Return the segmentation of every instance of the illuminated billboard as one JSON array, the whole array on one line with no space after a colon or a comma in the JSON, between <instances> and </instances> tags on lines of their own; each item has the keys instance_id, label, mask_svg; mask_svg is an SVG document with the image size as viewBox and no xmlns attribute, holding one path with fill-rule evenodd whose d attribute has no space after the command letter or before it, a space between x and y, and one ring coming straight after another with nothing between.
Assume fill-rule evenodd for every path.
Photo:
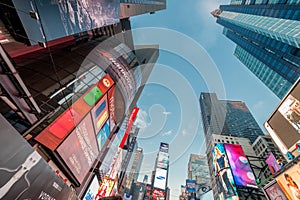
<instances>
[{"instance_id":1,"label":"illuminated billboard","mask_svg":"<svg viewBox=\"0 0 300 200\"><path fill-rule=\"evenodd\" d=\"M167 174L167 170L158 168L156 168L155 178L154 179L154 183L153 187L158 189L165 190L166 188Z\"/></svg>"},{"instance_id":2,"label":"illuminated billboard","mask_svg":"<svg viewBox=\"0 0 300 200\"><path fill-rule=\"evenodd\" d=\"M91 111L93 120L94 123L93 123L96 133L98 133L101 129L104 124L107 120L109 116L108 109L107 95L105 93L101 99L95 106Z\"/></svg>"},{"instance_id":3,"label":"illuminated billboard","mask_svg":"<svg viewBox=\"0 0 300 200\"><path fill-rule=\"evenodd\" d=\"M265 191L269 198L269 200L288 200L288 199L278 184L275 182L274 184L265 189Z\"/></svg>"},{"instance_id":4,"label":"illuminated billboard","mask_svg":"<svg viewBox=\"0 0 300 200\"><path fill-rule=\"evenodd\" d=\"M96 200L98 192L98 191L100 187L99 180L98 182L97 176L94 176L94 177L91 182L83 198L81 199L84 200Z\"/></svg>"},{"instance_id":5,"label":"illuminated billboard","mask_svg":"<svg viewBox=\"0 0 300 200\"><path fill-rule=\"evenodd\" d=\"M292 87L288 93L282 100L274 111L265 123L264 125L267 130L270 134L272 138L283 154L285 154L289 151L290 152L294 152L292 151L296 149L295 144L300 141L300 101L299 103L300 97L300 88L299 84L300 80L299 78Z\"/></svg>"},{"instance_id":6,"label":"illuminated billboard","mask_svg":"<svg viewBox=\"0 0 300 200\"><path fill-rule=\"evenodd\" d=\"M289 200L295 200L300 199L300 179L299 164L295 165L284 172L277 177L276 178L277 183L279 184L281 188L284 192L286 196L287 196Z\"/></svg>"},{"instance_id":7,"label":"illuminated billboard","mask_svg":"<svg viewBox=\"0 0 300 200\"><path fill-rule=\"evenodd\" d=\"M223 143L220 143L216 144L212 151L213 157L213 162L214 168L217 184L219 198L229 200L238 199L237 190L236 192L236 187L230 167L227 155Z\"/></svg>"},{"instance_id":8,"label":"illuminated billboard","mask_svg":"<svg viewBox=\"0 0 300 200\"><path fill-rule=\"evenodd\" d=\"M196 191L196 180L188 180L187 178L186 183L186 188L187 192L191 193L195 193Z\"/></svg>"},{"instance_id":9,"label":"illuminated billboard","mask_svg":"<svg viewBox=\"0 0 300 200\"><path fill-rule=\"evenodd\" d=\"M168 153L169 147L170 146L166 143L162 143L161 142L159 151L162 152Z\"/></svg>"},{"instance_id":10,"label":"illuminated billboard","mask_svg":"<svg viewBox=\"0 0 300 200\"><path fill-rule=\"evenodd\" d=\"M76 128L72 132L64 141L58 148L57 151L74 175L79 182L81 183L89 171L95 160L99 154L95 134L93 129L92 120L90 114L88 114Z\"/></svg>"},{"instance_id":11,"label":"illuminated billboard","mask_svg":"<svg viewBox=\"0 0 300 200\"><path fill-rule=\"evenodd\" d=\"M0 152L1 150L0 159L0 199L7 200L24 199L77 199L75 192L71 190L55 172L51 168L39 154L38 152L33 149L30 145L6 120L1 114L0 116Z\"/></svg>"},{"instance_id":12,"label":"illuminated billboard","mask_svg":"<svg viewBox=\"0 0 300 200\"><path fill-rule=\"evenodd\" d=\"M160 200L160 199L165 197L165 191L159 190L154 188L152 191L152 196L153 200Z\"/></svg>"},{"instance_id":13,"label":"illuminated billboard","mask_svg":"<svg viewBox=\"0 0 300 200\"><path fill-rule=\"evenodd\" d=\"M105 197L110 196L110 195L113 191L115 183L115 181L111 179L105 178L104 178L103 182L101 184L99 191L99 193L98 193L100 197Z\"/></svg>"},{"instance_id":14,"label":"illuminated billboard","mask_svg":"<svg viewBox=\"0 0 300 200\"><path fill-rule=\"evenodd\" d=\"M108 138L110 133L109 121L108 119L100 131L97 135L97 143L98 141L99 150L101 150L103 148L104 144Z\"/></svg>"},{"instance_id":15,"label":"illuminated billboard","mask_svg":"<svg viewBox=\"0 0 300 200\"><path fill-rule=\"evenodd\" d=\"M29 1L12 0L14 5L28 37L30 40L31 44L37 44L37 40L44 42L44 36L48 41L75 34L109 25L118 23L120 14L120 0L103 0L99 1L93 0L87 0L83 1L75 0L49 1L51 0L41 1L37 1L33 4ZM33 12L39 13L38 20L32 18L28 13Z\"/></svg>"},{"instance_id":16,"label":"illuminated billboard","mask_svg":"<svg viewBox=\"0 0 300 200\"><path fill-rule=\"evenodd\" d=\"M157 167L160 168L166 169L168 168L169 160L169 154L164 152L159 152L158 157L157 163Z\"/></svg>"},{"instance_id":17,"label":"illuminated billboard","mask_svg":"<svg viewBox=\"0 0 300 200\"><path fill-rule=\"evenodd\" d=\"M245 154L240 144L224 144L227 156L233 176L234 176L235 184L241 186L252 187L257 188L257 186L254 174L251 168L246 155Z\"/></svg>"},{"instance_id":18,"label":"illuminated billboard","mask_svg":"<svg viewBox=\"0 0 300 200\"><path fill-rule=\"evenodd\" d=\"M268 165L272 173L273 174L281 169L280 168L280 167L277 163L277 161L273 153L271 151L268 157L267 156L266 162Z\"/></svg>"}]
</instances>

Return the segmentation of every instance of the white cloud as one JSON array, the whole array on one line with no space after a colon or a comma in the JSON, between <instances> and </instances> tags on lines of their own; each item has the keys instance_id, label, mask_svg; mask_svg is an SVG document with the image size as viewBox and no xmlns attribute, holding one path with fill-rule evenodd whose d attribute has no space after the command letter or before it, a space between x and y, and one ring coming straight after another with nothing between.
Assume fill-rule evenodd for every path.
<instances>
[{"instance_id":1,"label":"white cloud","mask_svg":"<svg viewBox=\"0 0 300 200\"><path fill-rule=\"evenodd\" d=\"M265 108L266 104L265 106L265 102L261 101L258 101L257 103L252 106L254 107L252 107L254 111L260 111Z\"/></svg>"},{"instance_id":2,"label":"white cloud","mask_svg":"<svg viewBox=\"0 0 300 200\"><path fill-rule=\"evenodd\" d=\"M182 132L182 136L187 136L189 133L185 128Z\"/></svg>"},{"instance_id":3,"label":"white cloud","mask_svg":"<svg viewBox=\"0 0 300 200\"><path fill-rule=\"evenodd\" d=\"M172 113L170 112L164 111L163 114L166 115L170 115Z\"/></svg>"},{"instance_id":4,"label":"white cloud","mask_svg":"<svg viewBox=\"0 0 300 200\"><path fill-rule=\"evenodd\" d=\"M168 136L172 134L173 132L173 130L169 130L169 131L162 133L162 136Z\"/></svg>"},{"instance_id":5,"label":"white cloud","mask_svg":"<svg viewBox=\"0 0 300 200\"><path fill-rule=\"evenodd\" d=\"M148 127L149 124L148 124L147 120L148 116L147 112L141 109L140 109L138 113L137 117L135 121L135 123L140 129L144 129Z\"/></svg>"}]
</instances>

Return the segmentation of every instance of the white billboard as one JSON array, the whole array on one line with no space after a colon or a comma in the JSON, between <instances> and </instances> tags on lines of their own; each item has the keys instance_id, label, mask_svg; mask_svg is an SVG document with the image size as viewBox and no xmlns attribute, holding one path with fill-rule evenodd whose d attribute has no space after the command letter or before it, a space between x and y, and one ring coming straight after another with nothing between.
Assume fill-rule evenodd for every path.
<instances>
[{"instance_id":1,"label":"white billboard","mask_svg":"<svg viewBox=\"0 0 300 200\"><path fill-rule=\"evenodd\" d=\"M157 163L157 167L160 168L167 169L169 161L169 154L164 152L159 152L158 157Z\"/></svg>"},{"instance_id":2,"label":"white billboard","mask_svg":"<svg viewBox=\"0 0 300 200\"><path fill-rule=\"evenodd\" d=\"M156 188L164 190L166 189L167 172L167 170L158 168L157 168L156 169L154 184L154 188Z\"/></svg>"}]
</instances>

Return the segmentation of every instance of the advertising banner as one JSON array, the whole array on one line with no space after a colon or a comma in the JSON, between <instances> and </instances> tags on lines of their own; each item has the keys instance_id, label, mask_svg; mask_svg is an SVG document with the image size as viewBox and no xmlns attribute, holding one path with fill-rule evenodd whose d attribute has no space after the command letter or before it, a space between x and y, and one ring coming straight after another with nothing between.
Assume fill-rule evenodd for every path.
<instances>
[{"instance_id":1,"label":"advertising banner","mask_svg":"<svg viewBox=\"0 0 300 200\"><path fill-rule=\"evenodd\" d=\"M300 175L299 164L297 164L287 170L276 178L277 183L278 183L288 198L290 200L295 200L300 199Z\"/></svg>"},{"instance_id":2,"label":"advertising banner","mask_svg":"<svg viewBox=\"0 0 300 200\"><path fill-rule=\"evenodd\" d=\"M108 91L108 95L109 111L110 126L110 130L111 132L114 128L117 122L116 119L116 115L115 110L116 112L116 106L115 108L116 104L114 95L115 93L115 88L114 86Z\"/></svg>"},{"instance_id":3,"label":"advertising banner","mask_svg":"<svg viewBox=\"0 0 300 200\"><path fill-rule=\"evenodd\" d=\"M159 190L154 188L152 191L152 196L153 200L158 200L165 197L165 191Z\"/></svg>"},{"instance_id":4,"label":"advertising banner","mask_svg":"<svg viewBox=\"0 0 300 200\"><path fill-rule=\"evenodd\" d=\"M154 185L153 187L158 189L165 190L166 188L167 172L167 170L158 168L156 168L155 178L154 181Z\"/></svg>"},{"instance_id":5,"label":"advertising banner","mask_svg":"<svg viewBox=\"0 0 300 200\"><path fill-rule=\"evenodd\" d=\"M103 182L101 184L98 195L101 197L105 197L110 196L110 195L112 192L114 188L115 182L114 180L106 178L104 178Z\"/></svg>"},{"instance_id":6,"label":"advertising banner","mask_svg":"<svg viewBox=\"0 0 300 200\"><path fill-rule=\"evenodd\" d=\"M107 120L109 116L108 109L107 95L105 93L101 99L95 106L91 111L93 120L94 123L93 123L96 133L98 133L101 129L104 124Z\"/></svg>"},{"instance_id":7,"label":"advertising banner","mask_svg":"<svg viewBox=\"0 0 300 200\"><path fill-rule=\"evenodd\" d=\"M37 44L37 40L44 42L44 36L48 41L75 34L113 24L118 23L120 14L120 0L100 0L102 1L90 0L83 1L77 0L45 1L39 0L33 1L23 1L13 0L14 5L22 23L27 35L30 40L31 44ZM37 20L30 17L29 12L31 11L38 12L40 22ZM41 29L41 25L43 25L44 35Z\"/></svg>"},{"instance_id":8,"label":"advertising banner","mask_svg":"<svg viewBox=\"0 0 300 200\"><path fill-rule=\"evenodd\" d=\"M284 117L293 127L299 134L300 132L300 102L296 98L291 95L289 95L281 105L278 109L278 110Z\"/></svg>"},{"instance_id":9,"label":"advertising banner","mask_svg":"<svg viewBox=\"0 0 300 200\"><path fill-rule=\"evenodd\" d=\"M64 141L58 148L57 151L61 157L70 169L79 182L81 183L89 171L99 153L98 149L95 135L90 114L88 114L82 121Z\"/></svg>"},{"instance_id":10,"label":"advertising banner","mask_svg":"<svg viewBox=\"0 0 300 200\"><path fill-rule=\"evenodd\" d=\"M257 188L257 184L254 175L247 158L240 144L224 144L231 170L234 177L235 183L236 185L250 187Z\"/></svg>"},{"instance_id":11,"label":"advertising banner","mask_svg":"<svg viewBox=\"0 0 300 200\"><path fill-rule=\"evenodd\" d=\"M102 147L103 149L104 144L108 138L110 133L110 131L109 120L107 120L104 125L100 131L97 136L97 140L99 148L99 151L101 151Z\"/></svg>"},{"instance_id":12,"label":"advertising banner","mask_svg":"<svg viewBox=\"0 0 300 200\"><path fill-rule=\"evenodd\" d=\"M219 198L229 200L238 199L238 194L237 196L236 188L231 170L223 143L219 143L217 144L216 144L212 151L213 157L213 162L214 168L217 184Z\"/></svg>"},{"instance_id":13,"label":"advertising banner","mask_svg":"<svg viewBox=\"0 0 300 200\"><path fill-rule=\"evenodd\" d=\"M280 167L277 163L277 161L273 153L271 151L268 157L267 156L266 162L268 165L272 173L273 174L281 169L280 168Z\"/></svg>"},{"instance_id":14,"label":"advertising banner","mask_svg":"<svg viewBox=\"0 0 300 200\"><path fill-rule=\"evenodd\" d=\"M288 199L278 184L275 181L275 183L266 189L265 190L265 191L267 194L269 198L269 200L288 200Z\"/></svg>"},{"instance_id":15,"label":"advertising banner","mask_svg":"<svg viewBox=\"0 0 300 200\"><path fill-rule=\"evenodd\" d=\"M169 159L169 155L168 153L160 152L159 151L157 165L158 168L167 169L168 167Z\"/></svg>"},{"instance_id":16,"label":"advertising banner","mask_svg":"<svg viewBox=\"0 0 300 200\"><path fill-rule=\"evenodd\" d=\"M43 159L28 143L6 120L1 114L0 116L0 148L1 152L0 157L0 199L5 199L9 200L18 199L34 199L38 200L47 199L59 199L74 200L78 199L75 194L51 168Z\"/></svg>"},{"instance_id":17,"label":"advertising banner","mask_svg":"<svg viewBox=\"0 0 300 200\"><path fill-rule=\"evenodd\" d=\"M166 143L161 143L160 146L160 150L158 151L168 153L169 145Z\"/></svg>"},{"instance_id":18,"label":"advertising banner","mask_svg":"<svg viewBox=\"0 0 300 200\"><path fill-rule=\"evenodd\" d=\"M196 191L196 180L188 180L187 178L186 183L186 188L187 192L191 193L195 193Z\"/></svg>"},{"instance_id":19,"label":"advertising banner","mask_svg":"<svg viewBox=\"0 0 300 200\"><path fill-rule=\"evenodd\" d=\"M97 176L94 176L94 177L91 182L83 198L81 199L84 200L97 200L97 197L98 191L100 187L99 180L98 182Z\"/></svg>"}]
</instances>

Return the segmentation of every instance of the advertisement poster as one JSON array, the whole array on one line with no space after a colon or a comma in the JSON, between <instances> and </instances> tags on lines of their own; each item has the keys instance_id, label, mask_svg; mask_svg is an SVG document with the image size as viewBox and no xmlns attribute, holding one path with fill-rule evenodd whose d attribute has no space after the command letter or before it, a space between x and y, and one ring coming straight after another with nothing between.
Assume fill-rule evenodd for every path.
<instances>
[{"instance_id":1,"label":"advertisement poster","mask_svg":"<svg viewBox=\"0 0 300 200\"><path fill-rule=\"evenodd\" d=\"M82 121L64 141L58 148L57 151L61 157L70 169L79 182L81 183L89 171L92 165L99 154L95 135L94 132L91 117L89 113Z\"/></svg>"},{"instance_id":2,"label":"advertisement poster","mask_svg":"<svg viewBox=\"0 0 300 200\"><path fill-rule=\"evenodd\" d=\"M118 23L120 14L120 0L100 0L102 1L88 0L83 1L77 0L62 0L58 1L50 0L44 1L46 0L25 1L13 0L13 2L27 35L30 40L31 44L37 44L37 40L45 42L41 31L41 24L43 25L45 37L48 41L94 29L113 24ZM39 12L40 24L39 21L34 19L29 16L29 11Z\"/></svg>"},{"instance_id":3,"label":"advertisement poster","mask_svg":"<svg viewBox=\"0 0 300 200\"><path fill-rule=\"evenodd\" d=\"M251 168L247 158L241 146L242 145L234 144L224 144L224 146L226 150L227 155L231 170L234 177L235 183L236 185L257 188L257 185L254 174Z\"/></svg>"},{"instance_id":4,"label":"advertisement poster","mask_svg":"<svg viewBox=\"0 0 300 200\"><path fill-rule=\"evenodd\" d=\"M274 184L266 189L265 190L265 191L267 194L270 200L288 200L288 199L278 184L275 182Z\"/></svg>"},{"instance_id":5,"label":"advertisement poster","mask_svg":"<svg viewBox=\"0 0 300 200\"><path fill-rule=\"evenodd\" d=\"M0 158L0 199L6 200L25 199L37 199L35 200L44 199L54 199L77 200L76 195L51 168L44 160L28 143L6 120L1 114L0 116L0 147L1 151Z\"/></svg>"},{"instance_id":6,"label":"advertisement poster","mask_svg":"<svg viewBox=\"0 0 300 200\"><path fill-rule=\"evenodd\" d=\"M96 200L96 197L98 193L98 191L100 187L99 182L96 175L95 177L94 175L94 177L88 188L88 189L85 194L82 200Z\"/></svg>"},{"instance_id":7,"label":"advertisement poster","mask_svg":"<svg viewBox=\"0 0 300 200\"><path fill-rule=\"evenodd\" d=\"M91 111L93 120L94 123L93 123L96 133L100 133L99 132L104 124L108 118L109 116L108 110L108 106L107 97L105 93L101 99L95 106Z\"/></svg>"},{"instance_id":8,"label":"advertisement poster","mask_svg":"<svg viewBox=\"0 0 300 200\"><path fill-rule=\"evenodd\" d=\"M107 120L104 125L100 131L97 136L97 140L99 148L99 151L101 151L101 148L102 150L104 144L108 138L110 133L110 131L109 120Z\"/></svg>"},{"instance_id":9,"label":"advertisement poster","mask_svg":"<svg viewBox=\"0 0 300 200\"><path fill-rule=\"evenodd\" d=\"M217 182L218 193L220 199L233 200L239 199L236 190L236 188L233 177L225 150L224 145L223 143L219 143L217 144L216 144L212 151L213 157L213 162L215 174Z\"/></svg>"},{"instance_id":10,"label":"advertisement poster","mask_svg":"<svg viewBox=\"0 0 300 200\"><path fill-rule=\"evenodd\" d=\"M168 167L169 159L169 155L168 153L160 152L159 153L158 157L157 166L158 168L167 169Z\"/></svg>"},{"instance_id":11,"label":"advertisement poster","mask_svg":"<svg viewBox=\"0 0 300 200\"><path fill-rule=\"evenodd\" d=\"M275 179L280 186L288 198L290 200L296 200L300 199L300 170L299 163L295 165L287 170Z\"/></svg>"},{"instance_id":12,"label":"advertisement poster","mask_svg":"<svg viewBox=\"0 0 300 200\"><path fill-rule=\"evenodd\" d=\"M153 187L158 189L165 190L166 188L167 171L168 170L157 168L156 168L155 178L154 181L154 185Z\"/></svg>"},{"instance_id":13,"label":"advertisement poster","mask_svg":"<svg viewBox=\"0 0 300 200\"><path fill-rule=\"evenodd\" d=\"M105 178L102 183L99 190L99 196L101 197L105 197L110 196L110 195L112 192L114 188L115 182L114 180L109 179Z\"/></svg>"},{"instance_id":14,"label":"advertisement poster","mask_svg":"<svg viewBox=\"0 0 300 200\"><path fill-rule=\"evenodd\" d=\"M268 157L267 156L266 162L268 165L272 173L273 174L281 169L280 168L280 167L277 163L277 161L273 153L271 151Z\"/></svg>"},{"instance_id":15,"label":"advertisement poster","mask_svg":"<svg viewBox=\"0 0 300 200\"><path fill-rule=\"evenodd\" d=\"M186 188L187 192L191 193L195 193L196 191L196 180L188 180L187 178L186 183Z\"/></svg>"},{"instance_id":16,"label":"advertisement poster","mask_svg":"<svg viewBox=\"0 0 300 200\"><path fill-rule=\"evenodd\" d=\"M160 150L158 151L168 153L169 145L166 143L161 143L160 146Z\"/></svg>"},{"instance_id":17,"label":"advertisement poster","mask_svg":"<svg viewBox=\"0 0 300 200\"><path fill-rule=\"evenodd\" d=\"M158 200L165 197L165 192L161 190L155 189L153 189L152 192L152 196L153 200Z\"/></svg>"},{"instance_id":18,"label":"advertisement poster","mask_svg":"<svg viewBox=\"0 0 300 200\"><path fill-rule=\"evenodd\" d=\"M284 117L293 127L299 134L300 132L300 104L299 100L298 100L291 95L289 95L286 99L278 109L278 110Z\"/></svg>"}]
</instances>

